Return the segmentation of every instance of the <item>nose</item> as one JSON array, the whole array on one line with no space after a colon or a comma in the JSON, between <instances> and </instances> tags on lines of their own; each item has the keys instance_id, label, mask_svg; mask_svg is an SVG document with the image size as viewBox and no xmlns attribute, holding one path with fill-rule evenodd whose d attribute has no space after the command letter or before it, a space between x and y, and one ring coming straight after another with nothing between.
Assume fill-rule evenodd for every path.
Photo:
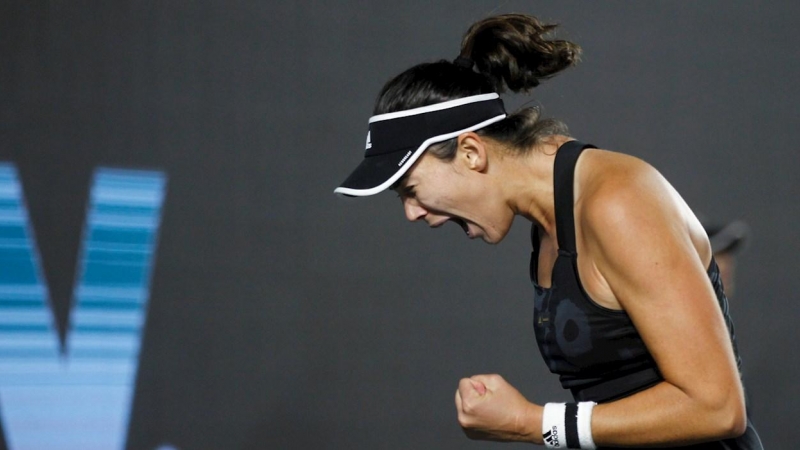
<instances>
[{"instance_id":1,"label":"nose","mask_svg":"<svg viewBox=\"0 0 800 450\"><path fill-rule=\"evenodd\" d=\"M412 222L424 217L428 213L427 210L412 198L405 198L403 202L404 208L405 213L408 220Z\"/></svg>"}]
</instances>

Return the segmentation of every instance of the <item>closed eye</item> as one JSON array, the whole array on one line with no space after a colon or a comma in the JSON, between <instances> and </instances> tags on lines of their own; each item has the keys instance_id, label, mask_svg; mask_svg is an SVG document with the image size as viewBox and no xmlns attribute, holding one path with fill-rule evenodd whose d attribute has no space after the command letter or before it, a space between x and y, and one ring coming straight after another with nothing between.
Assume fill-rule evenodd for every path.
<instances>
[{"instance_id":1,"label":"closed eye","mask_svg":"<svg viewBox=\"0 0 800 450\"><path fill-rule=\"evenodd\" d=\"M399 197L405 197L409 195L409 194L414 195L413 188L409 188L406 184L408 177L408 173L406 173L389 188L395 191Z\"/></svg>"},{"instance_id":2,"label":"closed eye","mask_svg":"<svg viewBox=\"0 0 800 450\"><path fill-rule=\"evenodd\" d=\"M391 188L397 193L398 198L415 198L416 194L414 186L408 186L401 182ZM400 179L404 182L405 180Z\"/></svg>"}]
</instances>

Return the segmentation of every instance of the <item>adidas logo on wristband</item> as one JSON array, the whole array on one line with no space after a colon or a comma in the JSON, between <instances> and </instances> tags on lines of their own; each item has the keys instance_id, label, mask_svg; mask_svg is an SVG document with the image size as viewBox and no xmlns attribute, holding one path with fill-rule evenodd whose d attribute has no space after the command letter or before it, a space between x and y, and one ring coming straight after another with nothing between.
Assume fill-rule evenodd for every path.
<instances>
[{"instance_id":1,"label":"adidas logo on wristband","mask_svg":"<svg viewBox=\"0 0 800 450\"><path fill-rule=\"evenodd\" d=\"M558 430L556 426L553 426L552 429L543 435L543 438L547 446L551 448L561 448L560 443L558 437Z\"/></svg>"}]
</instances>

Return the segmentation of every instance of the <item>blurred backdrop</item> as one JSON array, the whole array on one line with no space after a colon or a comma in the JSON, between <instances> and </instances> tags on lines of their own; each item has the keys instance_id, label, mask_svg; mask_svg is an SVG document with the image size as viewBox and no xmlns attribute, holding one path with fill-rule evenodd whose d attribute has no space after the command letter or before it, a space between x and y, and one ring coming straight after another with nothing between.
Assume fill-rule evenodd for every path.
<instances>
[{"instance_id":1,"label":"blurred backdrop","mask_svg":"<svg viewBox=\"0 0 800 450\"><path fill-rule=\"evenodd\" d=\"M380 87L391 77L416 63L457 56L462 34L472 22L493 13L525 12L562 24L558 35L578 42L585 50L582 64L542 84L531 96L506 96L508 110L527 103L541 105L545 115L563 119L579 139L646 159L668 178L696 212L720 222L741 219L750 225L749 247L740 255L736 294L731 303L754 420L768 449L790 448L797 439L798 360L800 268L798 155L800 2L462 1L346 2L302 1L90 2L0 1L0 349L0 408L5 448L250 449L492 449L504 444L468 441L457 425L453 397L459 378L477 373L500 373L534 402L569 399L540 359L532 331L532 290L528 280L529 224L520 219L500 246L468 241L457 226L434 230L405 221L400 204L391 193L360 200L340 200L331 192L362 156L367 120Z\"/></svg>"}]
</instances>

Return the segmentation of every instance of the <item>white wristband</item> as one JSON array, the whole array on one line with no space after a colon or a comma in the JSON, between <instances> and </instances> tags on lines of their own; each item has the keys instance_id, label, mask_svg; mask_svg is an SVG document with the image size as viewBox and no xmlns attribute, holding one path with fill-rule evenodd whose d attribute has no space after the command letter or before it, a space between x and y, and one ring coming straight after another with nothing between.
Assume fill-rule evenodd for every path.
<instances>
[{"instance_id":1,"label":"white wristband","mask_svg":"<svg viewBox=\"0 0 800 450\"><path fill-rule=\"evenodd\" d=\"M567 448L566 442L566 438L564 434L565 428L565 413L566 403L548 403L544 405L542 425L542 434L544 443L547 448Z\"/></svg>"},{"instance_id":2,"label":"white wristband","mask_svg":"<svg viewBox=\"0 0 800 450\"><path fill-rule=\"evenodd\" d=\"M595 402L582 402L578 404L577 425L580 448L587 450L595 450L596 446L593 440L591 425L591 421L593 409L596 404Z\"/></svg>"},{"instance_id":3,"label":"white wristband","mask_svg":"<svg viewBox=\"0 0 800 450\"><path fill-rule=\"evenodd\" d=\"M591 429L591 418L595 402L582 402L578 404L572 403L547 403L544 407L542 425L543 442L547 448L562 449L574 449L595 450Z\"/></svg>"}]
</instances>

